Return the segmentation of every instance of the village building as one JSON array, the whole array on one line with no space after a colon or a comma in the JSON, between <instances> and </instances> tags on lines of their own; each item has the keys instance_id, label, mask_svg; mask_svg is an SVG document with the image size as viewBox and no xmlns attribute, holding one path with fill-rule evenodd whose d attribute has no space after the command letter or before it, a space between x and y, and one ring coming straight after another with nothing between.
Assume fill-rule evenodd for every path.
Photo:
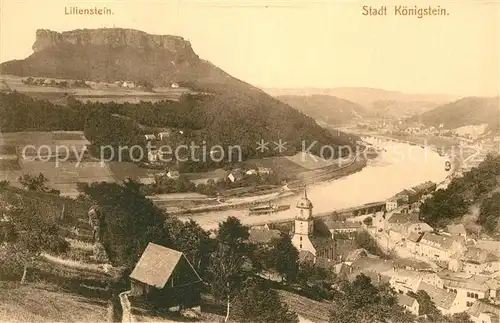
<instances>
[{"instance_id":1,"label":"village building","mask_svg":"<svg viewBox=\"0 0 500 323\"><path fill-rule=\"evenodd\" d=\"M170 131L161 131L163 132L159 132L157 137L158 137L159 140L164 140L170 137L171 133Z\"/></svg>"},{"instance_id":2,"label":"village building","mask_svg":"<svg viewBox=\"0 0 500 323\"><path fill-rule=\"evenodd\" d=\"M175 170L171 170L166 173L166 176L171 179L178 179L180 177L180 173L179 172Z\"/></svg>"},{"instance_id":3,"label":"village building","mask_svg":"<svg viewBox=\"0 0 500 323\"><path fill-rule=\"evenodd\" d=\"M465 311L471 307L476 300L485 298L489 298L490 293L489 292L490 288L487 282L490 280L490 277L484 276L460 273L456 273L448 271L443 271L438 273L443 282L443 289L453 292L457 295L456 299L457 305L460 311Z\"/></svg>"},{"instance_id":4,"label":"village building","mask_svg":"<svg viewBox=\"0 0 500 323\"><path fill-rule=\"evenodd\" d=\"M362 230L362 224L358 222L348 221L338 221L334 220L332 221L325 221L325 223L330 233L331 233L332 239L334 238L336 234L344 234L351 235Z\"/></svg>"},{"instance_id":5,"label":"village building","mask_svg":"<svg viewBox=\"0 0 500 323\"><path fill-rule=\"evenodd\" d=\"M246 171L245 174L248 175L257 175L258 173L256 169L250 169Z\"/></svg>"},{"instance_id":6,"label":"village building","mask_svg":"<svg viewBox=\"0 0 500 323\"><path fill-rule=\"evenodd\" d=\"M395 291L401 294L406 294L409 292L416 292L418 289L418 287L422 281L423 276L416 272L407 270L392 269L392 270L383 273L383 275L390 277L389 284Z\"/></svg>"},{"instance_id":7,"label":"village building","mask_svg":"<svg viewBox=\"0 0 500 323\"><path fill-rule=\"evenodd\" d=\"M144 136L146 141L152 141L156 140L156 136L153 134L145 134Z\"/></svg>"},{"instance_id":8,"label":"village building","mask_svg":"<svg viewBox=\"0 0 500 323\"><path fill-rule=\"evenodd\" d=\"M436 306L437 309L444 315L450 315L461 312L463 311L458 304L457 298L457 294L431 285L421 281L417 291L420 290L425 291L429 296Z\"/></svg>"},{"instance_id":9,"label":"village building","mask_svg":"<svg viewBox=\"0 0 500 323\"><path fill-rule=\"evenodd\" d=\"M122 83L122 87L127 88L135 88L135 86L134 82L130 81L125 81Z\"/></svg>"},{"instance_id":10,"label":"village building","mask_svg":"<svg viewBox=\"0 0 500 323\"><path fill-rule=\"evenodd\" d=\"M200 307L201 299L200 293L202 281L200 277L189 261L183 253L175 250L152 243L149 243L135 267L130 275L131 285L131 297L143 300L161 308L173 310L180 310L186 308Z\"/></svg>"},{"instance_id":11,"label":"village building","mask_svg":"<svg viewBox=\"0 0 500 323\"><path fill-rule=\"evenodd\" d=\"M411 204L416 202L419 200L419 196L417 194L413 189L406 189L400 192L395 195L395 198L402 199L403 199L405 204Z\"/></svg>"},{"instance_id":12,"label":"village building","mask_svg":"<svg viewBox=\"0 0 500 323\"><path fill-rule=\"evenodd\" d=\"M171 88L179 88L179 84L174 82L175 83L171 83Z\"/></svg>"},{"instance_id":13,"label":"village building","mask_svg":"<svg viewBox=\"0 0 500 323\"><path fill-rule=\"evenodd\" d=\"M467 312L469 315L472 322L477 323L496 323L500 322L500 306L488 303L481 300L477 300Z\"/></svg>"},{"instance_id":14,"label":"village building","mask_svg":"<svg viewBox=\"0 0 500 323\"><path fill-rule=\"evenodd\" d=\"M475 243L474 247L484 250L485 250L493 254L498 257L500 257L500 241L490 240L479 240Z\"/></svg>"},{"instance_id":15,"label":"village building","mask_svg":"<svg viewBox=\"0 0 500 323\"><path fill-rule=\"evenodd\" d=\"M419 315L419 304L416 299L407 295L397 293L397 300L399 305L403 307L409 312L414 315L417 316Z\"/></svg>"},{"instance_id":16,"label":"village building","mask_svg":"<svg viewBox=\"0 0 500 323\"><path fill-rule=\"evenodd\" d=\"M255 244L257 244L261 245L265 247L270 247L271 243L273 239L277 239L280 237L281 233L280 231L275 229L271 229L267 226L262 226L264 227L254 227L250 228L249 233L249 241Z\"/></svg>"},{"instance_id":17,"label":"village building","mask_svg":"<svg viewBox=\"0 0 500 323\"><path fill-rule=\"evenodd\" d=\"M439 235L435 233L430 232L426 232L417 240L416 245L416 253L429 259L430 260L435 261L448 262L453 254L460 254L464 253L466 249L465 244L465 240L450 236L446 235Z\"/></svg>"},{"instance_id":18,"label":"village building","mask_svg":"<svg viewBox=\"0 0 500 323\"><path fill-rule=\"evenodd\" d=\"M390 212L406 204L405 199L403 198L392 198L386 201L386 211L389 212Z\"/></svg>"},{"instance_id":19,"label":"village building","mask_svg":"<svg viewBox=\"0 0 500 323\"><path fill-rule=\"evenodd\" d=\"M462 256L461 254L453 255L452 256L449 262L448 269L452 271L459 272L463 272L471 274L482 274L491 273L495 272L500 271L500 264L499 257L491 253L486 250L475 247L469 247L466 252Z\"/></svg>"},{"instance_id":20,"label":"village building","mask_svg":"<svg viewBox=\"0 0 500 323\"><path fill-rule=\"evenodd\" d=\"M451 224L446 226L446 232L450 233L452 235L462 236L462 237L466 238L466 230L464 225L462 224Z\"/></svg>"},{"instance_id":21,"label":"village building","mask_svg":"<svg viewBox=\"0 0 500 323\"><path fill-rule=\"evenodd\" d=\"M227 177L231 182L235 182L240 181L244 178L244 173L241 169L237 168L239 169L233 169L227 176Z\"/></svg>"},{"instance_id":22,"label":"village building","mask_svg":"<svg viewBox=\"0 0 500 323\"><path fill-rule=\"evenodd\" d=\"M419 215L416 213L395 213L386 220L386 230L388 230L391 238L397 241L401 241L404 240L412 234L412 233L421 234L428 232L434 232L433 228L426 223L419 221Z\"/></svg>"},{"instance_id":23,"label":"village building","mask_svg":"<svg viewBox=\"0 0 500 323\"><path fill-rule=\"evenodd\" d=\"M257 167L257 172L262 175L268 175L272 173L272 169L271 168L263 167Z\"/></svg>"},{"instance_id":24,"label":"village building","mask_svg":"<svg viewBox=\"0 0 500 323\"><path fill-rule=\"evenodd\" d=\"M314 263L315 260L315 256L309 251L301 250L303 251L300 251L298 256L299 260L299 262L309 262Z\"/></svg>"}]
</instances>

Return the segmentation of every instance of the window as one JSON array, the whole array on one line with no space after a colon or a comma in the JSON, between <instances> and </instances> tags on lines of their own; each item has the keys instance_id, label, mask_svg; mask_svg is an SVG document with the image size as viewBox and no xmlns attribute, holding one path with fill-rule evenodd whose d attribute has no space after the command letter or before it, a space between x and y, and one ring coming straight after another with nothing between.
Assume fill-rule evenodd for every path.
<instances>
[{"instance_id":1,"label":"window","mask_svg":"<svg viewBox=\"0 0 500 323\"><path fill-rule=\"evenodd\" d=\"M302 249L302 244L301 245L300 243L299 248Z\"/></svg>"},{"instance_id":2,"label":"window","mask_svg":"<svg viewBox=\"0 0 500 323\"><path fill-rule=\"evenodd\" d=\"M302 241L302 237L303 236L299 237L300 239L300 241Z\"/></svg>"},{"instance_id":3,"label":"window","mask_svg":"<svg viewBox=\"0 0 500 323\"><path fill-rule=\"evenodd\" d=\"M467 297L471 297L471 293L469 292L467 292Z\"/></svg>"},{"instance_id":4,"label":"window","mask_svg":"<svg viewBox=\"0 0 500 323\"><path fill-rule=\"evenodd\" d=\"M466 302L466 306L469 307L471 307L473 304L473 302Z\"/></svg>"},{"instance_id":5,"label":"window","mask_svg":"<svg viewBox=\"0 0 500 323\"><path fill-rule=\"evenodd\" d=\"M476 299L478 299L478 295L476 292L474 295L475 300Z\"/></svg>"}]
</instances>

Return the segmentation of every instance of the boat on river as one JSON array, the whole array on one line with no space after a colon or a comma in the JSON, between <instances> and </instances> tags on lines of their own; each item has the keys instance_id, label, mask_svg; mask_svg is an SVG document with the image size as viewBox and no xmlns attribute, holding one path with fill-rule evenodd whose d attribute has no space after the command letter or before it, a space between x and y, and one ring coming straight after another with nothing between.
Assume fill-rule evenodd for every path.
<instances>
[{"instance_id":1,"label":"boat on river","mask_svg":"<svg viewBox=\"0 0 500 323\"><path fill-rule=\"evenodd\" d=\"M249 209L249 215L253 215L268 214L275 213L286 210L290 209L290 205L288 204L279 205L275 205L270 202L268 203L270 204L256 206Z\"/></svg>"}]
</instances>

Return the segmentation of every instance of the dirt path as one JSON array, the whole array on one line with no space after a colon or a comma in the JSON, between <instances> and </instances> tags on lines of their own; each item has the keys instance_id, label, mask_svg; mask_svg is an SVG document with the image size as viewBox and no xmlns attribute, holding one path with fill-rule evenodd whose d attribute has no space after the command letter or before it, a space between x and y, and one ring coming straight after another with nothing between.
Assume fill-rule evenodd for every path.
<instances>
[{"instance_id":1,"label":"dirt path","mask_svg":"<svg viewBox=\"0 0 500 323\"><path fill-rule=\"evenodd\" d=\"M128 296L131 292L130 290L126 291L119 294L120 301L122 308L122 323L127 323L134 322L133 317L131 311L131 305Z\"/></svg>"}]
</instances>

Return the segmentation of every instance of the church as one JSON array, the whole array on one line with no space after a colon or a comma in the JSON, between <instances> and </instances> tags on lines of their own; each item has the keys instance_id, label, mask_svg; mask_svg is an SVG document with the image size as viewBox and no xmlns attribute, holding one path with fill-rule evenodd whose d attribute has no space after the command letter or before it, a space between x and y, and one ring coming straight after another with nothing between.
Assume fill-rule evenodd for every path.
<instances>
[{"instance_id":1,"label":"church","mask_svg":"<svg viewBox=\"0 0 500 323\"><path fill-rule=\"evenodd\" d=\"M336 248L335 241L332 234L323 220L319 219L315 220L312 215L313 206L312 202L308 199L306 190L304 192L304 196L296 203L297 214L294 220L292 235L292 243L300 253L309 252L314 256L314 262L316 262L317 258L335 259L337 251Z\"/></svg>"}]
</instances>

